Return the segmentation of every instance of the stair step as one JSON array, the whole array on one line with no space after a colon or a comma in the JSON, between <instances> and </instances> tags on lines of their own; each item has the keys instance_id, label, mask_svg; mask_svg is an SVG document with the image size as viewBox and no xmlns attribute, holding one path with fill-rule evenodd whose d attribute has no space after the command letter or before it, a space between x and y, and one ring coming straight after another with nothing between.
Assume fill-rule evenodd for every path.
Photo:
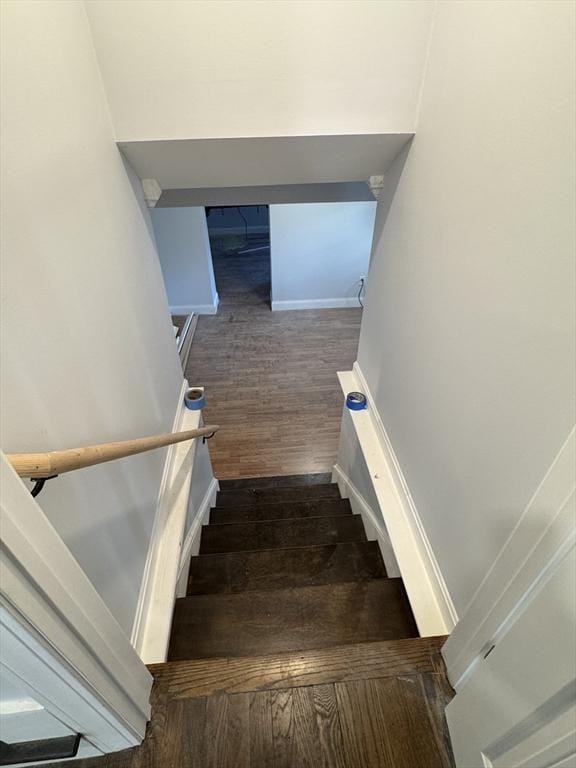
<instances>
[{"instance_id":1,"label":"stair step","mask_svg":"<svg viewBox=\"0 0 576 768\"><path fill-rule=\"evenodd\" d=\"M221 507L212 509L210 513L210 524L221 524L252 521L266 521L278 519L290 519L311 517L334 516L344 514L353 514L348 499L322 498L304 501L278 502L274 504L233 507Z\"/></svg>"},{"instance_id":2,"label":"stair step","mask_svg":"<svg viewBox=\"0 0 576 768\"><path fill-rule=\"evenodd\" d=\"M176 601L168 660L245 656L311 649L353 643L399 639L419 636L401 579L375 579L368 581L274 590L184 597Z\"/></svg>"},{"instance_id":3,"label":"stair step","mask_svg":"<svg viewBox=\"0 0 576 768\"><path fill-rule=\"evenodd\" d=\"M222 693L239 693L363 680L421 674L437 674L443 667L440 649L446 640L444 636L351 644L294 652L258 656L174 661L151 665L150 670L154 677L155 689L163 694L180 696L184 690L187 699Z\"/></svg>"},{"instance_id":4,"label":"stair step","mask_svg":"<svg viewBox=\"0 0 576 768\"><path fill-rule=\"evenodd\" d=\"M341 499L337 484L321 484L303 487L285 488L265 488L224 490L218 491L216 503L216 507L232 506L236 507L286 502L308 500L320 498L330 498Z\"/></svg>"},{"instance_id":5,"label":"stair step","mask_svg":"<svg viewBox=\"0 0 576 768\"><path fill-rule=\"evenodd\" d=\"M220 490L247 489L285 487L293 487L308 486L322 484L329 484L332 482L331 473L317 473L313 474L285 475L280 476L258 477L224 480L219 480Z\"/></svg>"},{"instance_id":6,"label":"stair step","mask_svg":"<svg viewBox=\"0 0 576 768\"><path fill-rule=\"evenodd\" d=\"M277 520L263 522L245 522L203 526L200 545L200 554L205 554L300 547L331 544L352 541L366 541L366 536L361 517L357 515L340 515L336 516Z\"/></svg>"},{"instance_id":7,"label":"stair step","mask_svg":"<svg viewBox=\"0 0 576 768\"><path fill-rule=\"evenodd\" d=\"M204 555L192 558L190 569L187 595L193 595L276 589L290 587L309 586L342 582L363 581L369 579L387 577L377 542L367 541L288 549Z\"/></svg>"}]
</instances>

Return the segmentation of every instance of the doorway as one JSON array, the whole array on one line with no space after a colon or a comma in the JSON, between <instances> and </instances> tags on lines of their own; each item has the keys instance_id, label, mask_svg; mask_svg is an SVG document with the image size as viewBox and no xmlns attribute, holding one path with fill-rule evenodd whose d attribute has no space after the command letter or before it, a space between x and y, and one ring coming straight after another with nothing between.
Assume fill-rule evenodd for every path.
<instances>
[{"instance_id":1,"label":"doorway","mask_svg":"<svg viewBox=\"0 0 576 768\"><path fill-rule=\"evenodd\" d=\"M216 285L222 308L228 310L238 307L271 307L271 275L269 209L268 205L252 205L248 206L206 206L206 216Z\"/></svg>"}]
</instances>

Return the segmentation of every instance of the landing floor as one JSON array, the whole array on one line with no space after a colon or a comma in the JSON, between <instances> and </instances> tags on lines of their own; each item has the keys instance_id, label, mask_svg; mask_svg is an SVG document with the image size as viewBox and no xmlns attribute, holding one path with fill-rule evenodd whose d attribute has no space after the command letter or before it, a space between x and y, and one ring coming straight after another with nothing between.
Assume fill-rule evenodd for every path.
<instances>
[{"instance_id":1,"label":"landing floor","mask_svg":"<svg viewBox=\"0 0 576 768\"><path fill-rule=\"evenodd\" d=\"M102 758L58 764L58 768L265 768L454 768L443 709L454 694L446 680L439 651L444 638L419 640L359 644L337 648L252 658L179 662L156 666L152 719L145 742L139 747Z\"/></svg>"},{"instance_id":2,"label":"landing floor","mask_svg":"<svg viewBox=\"0 0 576 768\"><path fill-rule=\"evenodd\" d=\"M209 443L215 475L219 478L311 473L331 470L336 458L343 397L336 376L337 370L349 370L356 358L361 318L361 309L333 309L272 312L270 308L270 264L267 250L239 256L232 248L212 246L217 287L221 297L218 315L199 318L186 373L191 385L203 385L207 390L206 423L219 423L222 429Z\"/></svg>"}]
</instances>

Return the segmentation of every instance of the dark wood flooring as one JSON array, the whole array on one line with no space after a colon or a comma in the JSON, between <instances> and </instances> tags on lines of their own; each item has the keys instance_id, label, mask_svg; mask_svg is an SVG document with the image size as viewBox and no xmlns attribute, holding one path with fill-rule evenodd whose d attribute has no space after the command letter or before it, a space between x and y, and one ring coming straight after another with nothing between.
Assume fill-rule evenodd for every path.
<instances>
[{"instance_id":1,"label":"dark wood flooring","mask_svg":"<svg viewBox=\"0 0 576 768\"><path fill-rule=\"evenodd\" d=\"M220 491L217 498L216 507L238 507L253 506L261 504L273 504L279 502L286 502L309 501L315 499L341 499L336 484L311 485L307 487L277 487L263 488L257 487L251 490L244 488Z\"/></svg>"},{"instance_id":2,"label":"dark wood flooring","mask_svg":"<svg viewBox=\"0 0 576 768\"><path fill-rule=\"evenodd\" d=\"M400 579L379 578L365 581L227 594L198 595L177 600L169 656L170 660L223 656L254 655L378 640L418 637L417 629Z\"/></svg>"},{"instance_id":3,"label":"dark wood flooring","mask_svg":"<svg viewBox=\"0 0 576 768\"><path fill-rule=\"evenodd\" d=\"M151 722L144 743L135 749L97 759L66 763L77 768L336 768L454 768L444 713L453 693L446 678L439 649L445 638L420 638L401 579L387 577L377 543L367 541L362 522L334 493L336 487L319 478L279 477L274 480L224 483L214 511L218 521L203 527L200 547L201 555L192 559L187 596L176 601L168 662L151 667L154 679ZM291 494L294 517L288 517ZM335 503L342 505L337 515L332 514Z\"/></svg>"},{"instance_id":4,"label":"dark wood flooring","mask_svg":"<svg viewBox=\"0 0 576 768\"><path fill-rule=\"evenodd\" d=\"M351 514L350 504L346 499L319 499L291 501L278 501L273 504L256 504L237 507L220 507L212 509L210 513L210 524L216 524L243 522L268 521L279 519L293 519L309 517L332 516L347 514Z\"/></svg>"},{"instance_id":5,"label":"dark wood flooring","mask_svg":"<svg viewBox=\"0 0 576 768\"><path fill-rule=\"evenodd\" d=\"M229 478L323 472L331 470L336 458L343 400L336 374L337 370L349 370L356 358L362 309L332 309L272 312L270 305L270 264L268 251L242 255L237 252L245 247L245 240L235 234L211 238L214 267L220 305L217 315L199 317L186 372L191 386L206 386L207 405L204 411L205 423L218 423L222 428L210 442L210 451L215 474L219 478ZM262 235L251 236L261 241Z\"/></svg>"},{"instance_id":6,"label":"dark wood flooring","mask_svg":"<svg viewBox=\"0 0 576 768\"><path fill-rule=\"evenodd\" d=\"M333 516L303 517L296 519L272 519L268 521L247 522L208 526L203 533L200 548L200 554L271 549L284 549L294 547L338 543L348 541L361 541L366 540L363 524L358 515L340 515Z\"/></svg>"},{"instance_id":7,"label":"dark wood flooring","mask_svg":"<svg viewBox=\"0 0 576 768\"><path fill-rule=\"evenodd\" d=\"M58 768L239 768L319 768L453 768L453 761L443 712L453 694L446 681L439 650L445 638L420 638L408 640L355 644L318 650L253 657L174 662L151 667L155 679L151 721L145 742L136 748L102 758L56 764Z\"/></svg>"},{"instance_id":8,"label":"dark wood flooring","mask_svg":"<svg viewBox=\"0 0 576 768\"><path fill-rule=\"evenodd\" d=\"M283 552L280 561L276 550L236 552L201 556L193 558L189 574L188 594L230 593L327 584L341 582L360 582L366 579L379 578L386 575L377 542L362 541L288 549Z\"/></svg>"}]
</instances>

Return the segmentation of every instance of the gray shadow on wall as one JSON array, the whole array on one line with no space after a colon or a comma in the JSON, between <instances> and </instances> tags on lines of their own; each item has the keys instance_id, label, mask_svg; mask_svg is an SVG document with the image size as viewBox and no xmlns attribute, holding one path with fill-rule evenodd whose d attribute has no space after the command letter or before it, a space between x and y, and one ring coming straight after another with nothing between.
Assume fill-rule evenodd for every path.
<instances>
[{"instance_id":1,"label":"gray shadow on wall","mask_svg":"<svg viewBox=\"0 0 576 768\"><path fill-rule=\"evenodd\" d=\"M375 221L370 260L371 263L378 244L387 220L404 167L413 142L413 136L402 148L393 161L390 167L384 177L384 185L378 199L377 216Z\"/></svg>"}]
</instances>

